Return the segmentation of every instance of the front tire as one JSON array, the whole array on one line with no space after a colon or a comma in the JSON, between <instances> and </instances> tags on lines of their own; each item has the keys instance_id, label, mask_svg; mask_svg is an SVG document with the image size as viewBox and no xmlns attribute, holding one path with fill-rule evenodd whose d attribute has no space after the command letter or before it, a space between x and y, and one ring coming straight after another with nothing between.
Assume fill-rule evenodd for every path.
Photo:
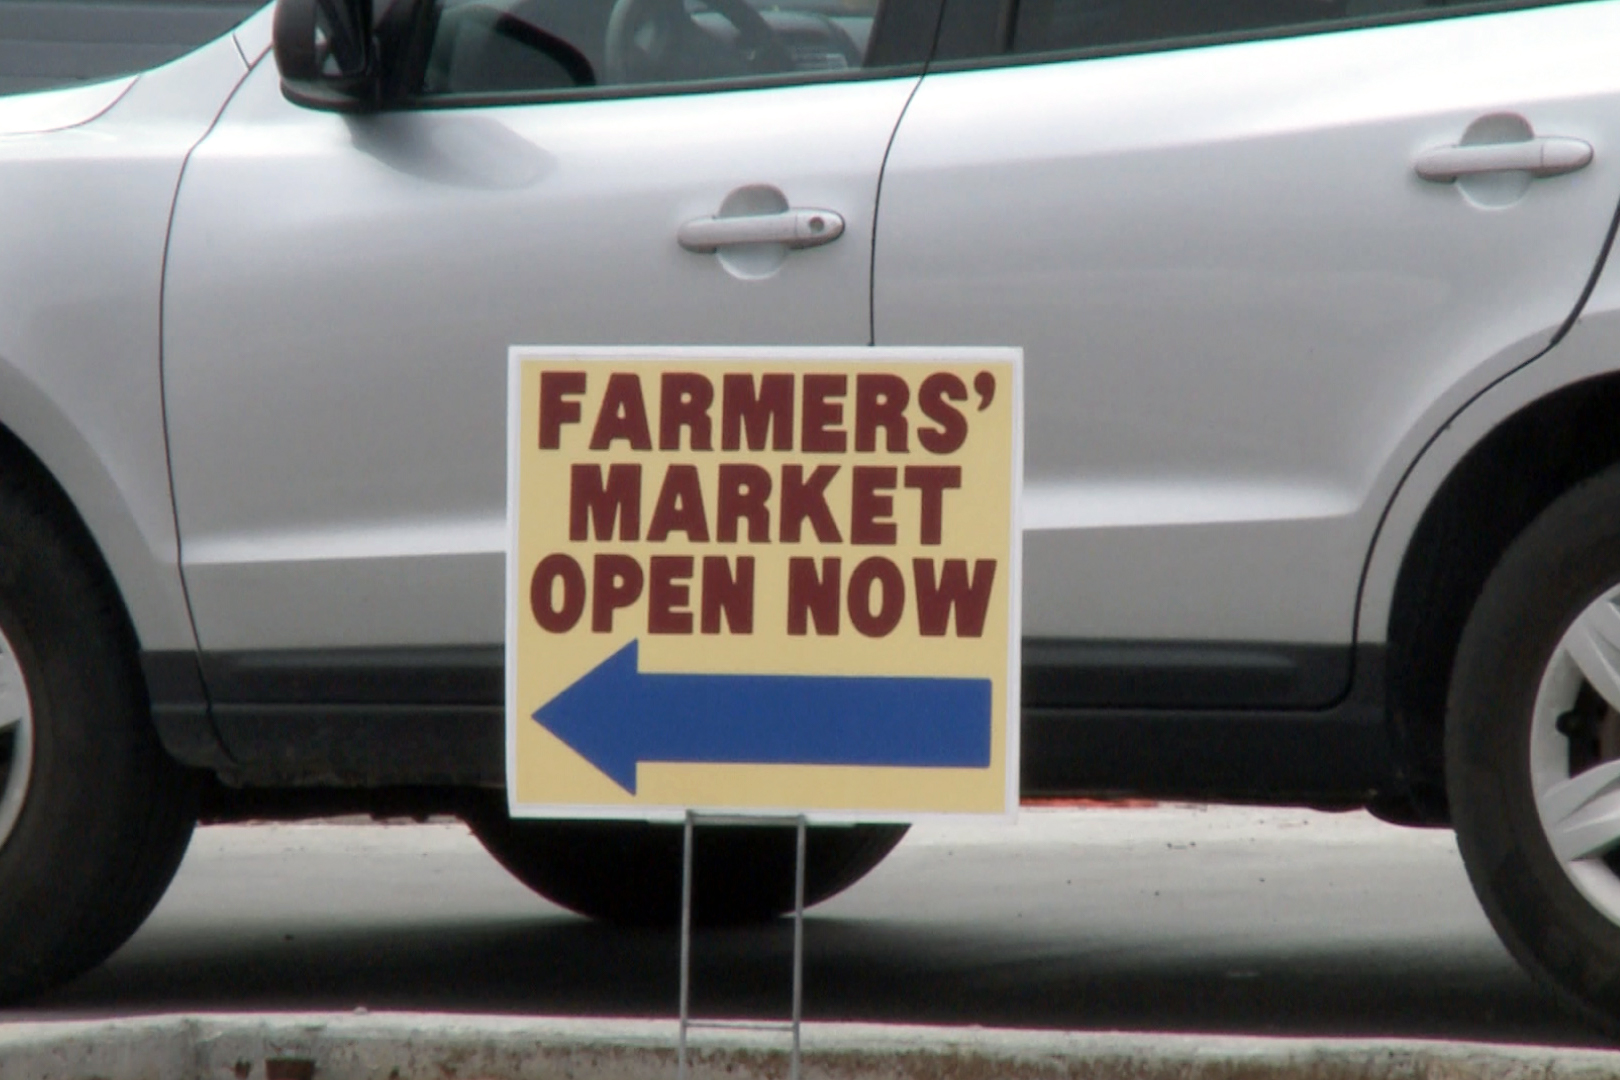
<instances>
[{"instance_id":1,"label":"front tire","mask_svg":"<svg viewBox=\"0 0 1620 1080\"><path fill-rule=\"evenodd\" d=\"M160 747L151 726L132 632L93 547L56 492L42 483L10 475L0 479L0 770L0 1001L15 1000L65 981L102 961L134 933L162 895L183 856L195 818L193 781Z\"/></svg>"},{"instance_id":2,"label":"front tire","mask_svg":"<svg viewBox=\"0 0 1620 1080\"><path fill-rule=\"evenodd\" d=\"M489 852L513 875L540 895L577 913L622 925L676 926L680 914L683 826L619 821L510 821L501 807L473 817L472 827ZM693 920L700 925L734 925L764 921L793 910L796 843L795 829L772 826L700 827L694 833ZM806 844L806 907L843 891L871 871L901 841L906 826L819 826L808 829Z\"/></svg>"},{"instance_id":3,"label":"front tire","mask_svg":"<svg viewBox=\"0 0 1620 1080\"><path fill-rule=\"evenodd\" d=\"M1613 468L1567 492L1535 520L1509 548L1488 580L1463 632L1450 686L1446 733L1447 784L1453 820L1469 877L1491 922L1516 958L1567 1005L1612 1034L1620 1034L1620 468Z\"/></svg>"}]
</instances>

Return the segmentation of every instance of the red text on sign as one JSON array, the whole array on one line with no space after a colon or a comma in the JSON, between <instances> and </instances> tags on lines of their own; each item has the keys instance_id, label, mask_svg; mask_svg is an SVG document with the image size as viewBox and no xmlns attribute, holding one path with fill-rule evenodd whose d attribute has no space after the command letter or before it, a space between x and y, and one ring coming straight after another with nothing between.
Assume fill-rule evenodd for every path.
<instances>
[{"instance_id":1,"label":"red text on sign","mask_svg":"<svg viewBox=\"0 0 1620 1080\"><path fill-rule=\"evenodd\" d=\"M721 451L798 451L811 454L857 452L910 453L913 439L929 454L948 455L960 449L968 435L968 419L960 405L969 399L968 386L953 372L933 372L920 381L914 399L910 382L898 375L880 372L854 374L809 373L723 374L719 380L697 371L659 373L652 395L657 411L649 410L649 391L640 372L609 372L589 426L588 448L593 451L710 451L715 449L716 413ZM586 425L582 407L590 385L586 372L547 370L540 375L538 445L541 450L559 450L567 427Z\"/></svg>"}]
</instances>

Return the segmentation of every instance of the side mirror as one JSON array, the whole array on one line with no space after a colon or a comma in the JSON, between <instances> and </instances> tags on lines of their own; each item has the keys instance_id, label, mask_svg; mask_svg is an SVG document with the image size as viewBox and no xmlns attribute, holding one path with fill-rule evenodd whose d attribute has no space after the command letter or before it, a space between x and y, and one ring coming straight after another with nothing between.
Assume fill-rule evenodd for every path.
<instances>
[{"instance_id":1,"label":"side mirror","mask_svg":"<svg viewBox=\"0 0 1620 1080\"><path fill-rule=\"evenodd\" d=\"M274 52L285 96L293 102L313 108L346 112L367 111L377 106L380 79L377 42L373 32L372 0L278 0L273 23Z\"/></svg>"}]
</instances>

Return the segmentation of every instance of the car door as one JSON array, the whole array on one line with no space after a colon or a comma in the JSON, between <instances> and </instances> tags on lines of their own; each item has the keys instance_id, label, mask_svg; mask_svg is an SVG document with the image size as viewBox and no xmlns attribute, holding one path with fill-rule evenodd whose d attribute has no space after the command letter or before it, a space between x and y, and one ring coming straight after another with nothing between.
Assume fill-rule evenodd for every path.
<instances>
[{"instance_id":1,"label":"car door","mask_svg":"<svg viewBox=\"0 0 1620 1080\"><path fill-rule=\"evenodd\" d=\"M1608 47L1620 32L1620 3L1484 4L1461 8L1403 0L1258 0L1213 4L1176 0L1031 0L1015 5L953 0L942 24L940 54L909 107L887 163L877 249L874 324L877 344L1022 344L1028 368L1025 565L1026 701L1043 705L1309 707L1332 703L1349 684L1358 582L1381 514L1402 474L1451 409L1552 342L1595 271L1620 194L1620 75ZM1358 636L1376 650L1385 628L1364 626Z\"/></svg>"},{"instance_id":2,"label":"car door","mask_svg":"<svg viewBox=\"0 0 1620 1080\"><path fill-rule=\"evenodd\" d=\"M422 68L400 101L374 115L345 115L298 106L284 99L273 60L260 62L188 165L175 212L164 307L165 391L184 576L204 658L280 651L497 645L502 640L507 346L514 344L868 344L870 336L870 247L882 155L915 82L933 26L910 20L877 27L877 2L775 5L763 16L746 4L687 4L444 0L427 5ZM811 208L843 223L833 242L798 248L764 238L718 249L676 235L716 215L792 214ZM234 693L219 674L214 695Z\"/></svg>"}]
</instances>

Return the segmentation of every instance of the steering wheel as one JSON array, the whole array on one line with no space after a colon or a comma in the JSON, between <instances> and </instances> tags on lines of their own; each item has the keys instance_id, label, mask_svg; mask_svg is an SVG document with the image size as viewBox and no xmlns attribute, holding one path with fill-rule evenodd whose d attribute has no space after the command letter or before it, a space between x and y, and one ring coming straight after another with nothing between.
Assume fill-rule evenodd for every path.
<instances>
[{"instance_id":1,"label":"steering wheel","mask_svg":"<svg viewBox=\"0 0 1620 1080\"><path fill-rule=\"evenodd\" d=\"M685 0L616 0L609 18L604 49L604 67L608 84L695 80L743 74L766 74L793 70L792 55L760 13L746 0L699 0L703 5L721 16L737 30L738 38L726 45L704 30L688 13Z\"/></svg>"}]
</instances>

